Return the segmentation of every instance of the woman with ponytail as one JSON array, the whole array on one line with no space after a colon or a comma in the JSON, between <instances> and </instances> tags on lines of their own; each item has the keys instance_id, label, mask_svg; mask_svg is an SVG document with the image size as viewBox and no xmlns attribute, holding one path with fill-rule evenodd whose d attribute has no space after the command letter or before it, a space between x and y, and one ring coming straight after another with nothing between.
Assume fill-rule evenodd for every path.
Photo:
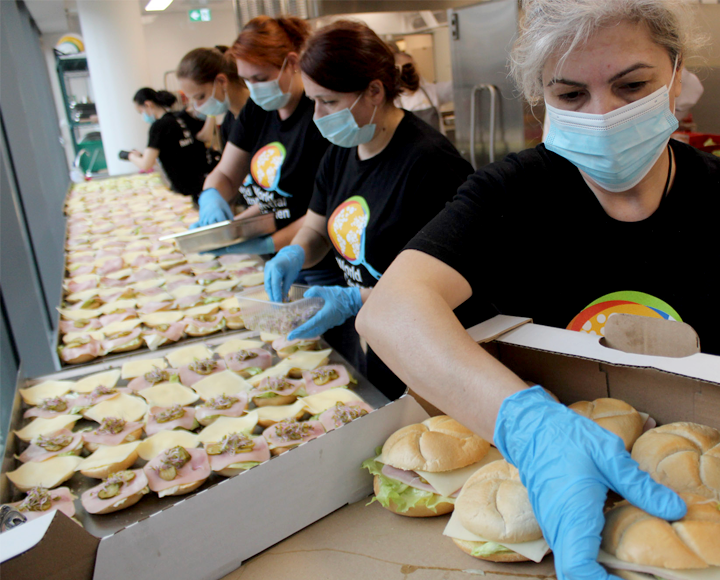
<instances>
[{"instance_id":1,"label":"woman with ponytail","mask_svg":"<svg viewBox=\"0 0 720 580\"><path fill-rule=\"evenodd\" d=\"M205 226L235 217L231 207L240 192L248 209L240 215L244 217L274 212L277 230L274 234L212 251L216 254L228 253L273 254L288 244L300 229L312 195L315 175L322 156L329 145L313 123L313 104L305 94L299 68L299 56L310 33L309 25L300 18L259 16L246 25L228 52L234 59L238 74L250 90L250 97L233 127L219 163L206 179L199 201L200 213L198 222L191 227ZM342 279L329 256L327 261L306 273L306 282L315 284L334 283Z\"/></svg>"},{"instance_id":2,"label":"woman with ponytail","mask_svg":"<svg viewBox=\"0 0 720 580\"><path fill-rule=\"evenodd\" d=\"M323 297L326 303L320 312L289 335L289 339L317 336L339 325L345 338L344 355L391 399L404 393L405 387L369 350L366 365L354 325L355 316L385 270L410 239L451 200L456 190L472 172L472 168L444 136L414 115L395 106L395 99L403 89L417 90L418 76L408 67L397 69L391 49L369 28L359 22L339 21L321 29L309 40L300 62L306 92L315 103L314 120L321 133L332 144L320 164L310 205L303 226L287 248L266 264L265 287L272 300L281 300L303 267L310 267L329 255L333 255L345 278L344 285L310 289L306 295Z\"/></svg>"},{"instance_id":3,"label":"woman with ponytail","mask_svg":"<svg viewBox=\"0 0 720 580\"><path fill-rule=\"evenodd\" d=\"M150 170L158 159L171 184L172 189L176 192L197 197L202 189L202 184L208 171L205 145L194 137L202 128L203 122L194 118L184 111L172 113L171 108L176 103L176 97L168 91L156 91L150 88L142 88L136 92L133 98L136 109L150 126L148 145L144 152L134 151L120 151L120 158L131 162L144 171Z\"/></svg>"},{"instance_id":4,"label":"woman with ponytail","mask_svg":"<svg viewBox=\"0 0 720 580\"><path fill-rule=\"evenodd\" d=\"M219 126L220 144L224 148L234 125L249 96L249 92L245 84L238 74L235 62L227 53L229 47L217 46L213 48L196 48L185 55L178 66L176 73L181 89L190 100L197 112L209 117L225 116Z\"/></svg>"}]
</instances>

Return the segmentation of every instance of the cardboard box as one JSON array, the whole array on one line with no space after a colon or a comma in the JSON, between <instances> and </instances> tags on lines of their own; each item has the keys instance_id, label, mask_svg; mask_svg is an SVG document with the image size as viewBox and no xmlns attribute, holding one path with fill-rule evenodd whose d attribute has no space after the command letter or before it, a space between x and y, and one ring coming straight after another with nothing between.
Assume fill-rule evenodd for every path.
<instances>
[{"instance_id":1,"label":"cardboard box","mask_svg":"<svg viewBox=\"0 0 720 580\"><path fill-rule=\"evenodd\" d=\"M92 525L94 534L78 526L60 512L54 512L3 533L0 552L0 574L3 578L76 580L92 578L96 580L155 580L159 577L177 580L214 580L237 568L244 561L346 504L368 496L372 489L372 476L359 465L392 433L404 425L421 421L428 416L412 397L406 396L340 428L325 434L255 468L219 482L193 495L142 502L137 507L146 506L144 516L117 529L117 522L127 518L122 511L105 517ZM104 363L91 369L77 369L85 374L107 368L110 364ZM71 378L67 370L52 377ZM74 544L81 547L83 556L73 548ZM107 536L101 532L105 524L108 530Z\"/></svg>"}]
</instances>

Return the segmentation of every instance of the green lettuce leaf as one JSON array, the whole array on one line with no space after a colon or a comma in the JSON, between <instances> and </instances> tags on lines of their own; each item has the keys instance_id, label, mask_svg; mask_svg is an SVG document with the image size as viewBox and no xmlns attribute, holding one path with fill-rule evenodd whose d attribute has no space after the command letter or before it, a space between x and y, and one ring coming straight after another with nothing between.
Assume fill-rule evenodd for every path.
<instances>
[{"instance_id":1,"label":"green lettuce leaf","mask_svg":"<svg viewBox=\"0 0 720 580\"><path fill-rule=\"evenodd\" d=\"M377 501L384 507L388 508L392 501L397 512L404 513L413 507L424 506L435 512L437 505L447 502L454 504L454 499L414 488L399 481L385 477L382 473L382 464L371 458L363 462L362 467L368 469L371 474L379 477L380 485L379 492L367 505Z\"/></svg>"},{"instance_id":2,"label":"green lettuce leaf","mask_svg":"<svg viewBox=\"0 0 720 580\"><path fill-rule=\"evenodd\" d=\"M261 373L262 369L259 367L249 367L242 370L244 371L242 372L246 373L250 376L254 376Z\"/></svg>"},{"instance_id":3,"label":"green lettuce leaf","mask_svg":"<svg viewBox=\"0 0 720 580\"><path fill-rule=\"evenodd\" d=\"M247 470L260 464L260 462L255 462L249 461L251 462L242 462L234 463L228 466L229 467L235 469L243 469Z\"/></svg>"},{"instance_id":4,"label":"green lettuce leaf","mask_svg":"<svg viewBox=\"0 0 720 580\"><path fill-rule=\"evenodd\" d=\"M506 547L497 543L493 542L485 542L473 548L471 552L472 556L486 557L494 554L503 553L512 553L513 551Z\"/></svg>"}]
</instances>

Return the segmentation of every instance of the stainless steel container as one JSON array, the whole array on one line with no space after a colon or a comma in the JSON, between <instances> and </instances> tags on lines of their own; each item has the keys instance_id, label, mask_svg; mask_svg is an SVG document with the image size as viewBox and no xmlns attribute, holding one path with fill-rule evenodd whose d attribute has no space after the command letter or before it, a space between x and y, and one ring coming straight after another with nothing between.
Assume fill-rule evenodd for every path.
<instances>
[{"instance_id":1,"label":"stainless steel container","mask_svg":"<svg viewBox=\"0 0 720 580\"><path fill-rule=\"evenodd\" d=\"M225 221L188 231L159 238L162 241L174 239L177 243L181 251L188 253L207 251L225 247L236 243L240 243L258 237L276 232L276 227L274 214L269 213L245 219Z\"/></svg>"}]
</instances>

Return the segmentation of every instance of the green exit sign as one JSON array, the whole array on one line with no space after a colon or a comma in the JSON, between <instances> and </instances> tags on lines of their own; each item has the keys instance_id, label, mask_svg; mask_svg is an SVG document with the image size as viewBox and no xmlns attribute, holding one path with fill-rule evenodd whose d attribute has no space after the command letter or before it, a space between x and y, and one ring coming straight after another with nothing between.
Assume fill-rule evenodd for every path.
<instances>
[{"instance_id":1,"label":"green exit sign","mask_svg":"<svg viewBox=\"0 0 720 580\"><path fill-rule=\"evenodd\" d=\"M201 8L199 9L193 9L189 10L189 18L191 22L207 22L211 21L211 10L207 8Z\"/></svg>"}]
</instances>

